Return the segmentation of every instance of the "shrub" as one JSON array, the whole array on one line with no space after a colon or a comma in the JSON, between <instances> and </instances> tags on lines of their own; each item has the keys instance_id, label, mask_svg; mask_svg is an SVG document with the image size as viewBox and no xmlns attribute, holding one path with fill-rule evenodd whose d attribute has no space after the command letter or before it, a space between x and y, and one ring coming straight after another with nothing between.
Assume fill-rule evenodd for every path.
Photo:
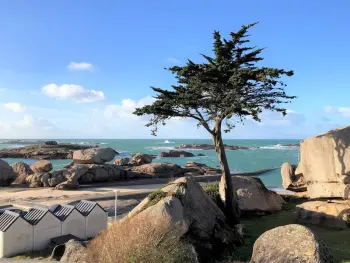
<instances>
[{"instance_id":1,"label":"shrub","mask_svg":"<svg viewBox=\"0 0 350 263\"><path fill-rule=\"evenodd\" d=\"M91 263L101 262L108 263L143 263L154 262L165 263L196 262L196 255L191 245L179 240L184 230L183 226L179 224L174 226L168 217L162 216L157 217L148 213L146 214L140 214L136 217L112 224L108 229L99 236L92 240L88 247L88 252L86 262Z\"/></svg>"},{"instance_id":2,"label":"shrub","mask_svg":"<svg viewBox=\"0 0 350 263\"><path fill-rule=\"evenodd\" d=\"M219 183L216 182L212 183L204 184L203 189L206 193L214 202L219 208L223 210L223 203L220 197L219 190Z\"/></svg>"}]
</instances>

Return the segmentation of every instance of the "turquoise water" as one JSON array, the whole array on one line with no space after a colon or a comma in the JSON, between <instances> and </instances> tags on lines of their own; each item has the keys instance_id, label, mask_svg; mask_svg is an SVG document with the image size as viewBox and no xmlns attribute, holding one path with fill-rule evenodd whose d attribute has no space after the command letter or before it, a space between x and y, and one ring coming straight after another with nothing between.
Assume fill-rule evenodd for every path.
<instances>
[{"instance_id":1,"label":"turquoise water","mask_svg":"<svg viewBox=\"0 0 350 263\"><path fill-rule=\"evenodd\" d=\"M298 163L299 148L293 147L284 147L279 145L297 143L301 140L225 140L224 143L230 145L254 147L260 147L262 148L249 150L226 151L231 171L236 172L246 172L274 167L280 167L283 162ZM134 153L141 152L158 155L160 152L170 150L181 144L190 144L194 143L199 144L205 143L212 144L211 140L182 139L180 140L148 139L150 140L140 139L121 140L115 139L102 140L97 139L91 140L55 140L59 142L64 142L94 144L101 144L102 147L110 147L119 152L120 156L128 156ZM206 150L187 150L197 156L198 152L206 155L186 158L157 158L153 162L162 162L166 161L175 163L181 165L185 165L187 161L194 161L206 164L213 167L218 166L217 156L214 150L204 151ZM281 187L282 183L279 168L278 170L269 172L260 177L267 186L272 187ZM52 160L54 169L58 169L69 163L72 160ZM4 160L10 164L15 162L22 161L31 164L36 160L20 159L15 159L9 158ZM20 145L8 145L2 144L0 148L17 147Z\"/></svg>"}]
</instances>

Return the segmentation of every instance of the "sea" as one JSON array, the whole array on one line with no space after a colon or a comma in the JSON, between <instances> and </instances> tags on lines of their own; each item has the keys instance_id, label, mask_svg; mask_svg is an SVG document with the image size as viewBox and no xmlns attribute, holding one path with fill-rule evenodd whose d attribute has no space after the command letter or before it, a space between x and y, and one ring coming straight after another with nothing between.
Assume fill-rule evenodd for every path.
<instances>
[{"instance_id":1,"label":"sea","mask_svg":"<svg viewBox=\"0 0 350 263\"><path fill-rule=\"evenodd\" d=\"M245 146L250 147L250 150L237 150L233 151L227 150L226 153L231 172L247 172L270 168L276 168L280 168L283 162L287 162L297 164L299 160L299 147L281 146L284 144L295 144L300 142L300 140L269 139L269 140L252 140L224 140L224 143L228 145ZM51 139L60 143L97 144L103 147L110 147L116 150L119 154L115 158L130 156L136 153L141 152L156 155L164 151L173 150L177 146L181 144L212 144L212 140L194 139L101 139L90 139L86 140L72 139L59 140ZM182 166L186 165L186 162L193 161L206 164L213 167L220 167L215 150L192 150L188 149L187 151L194 153L195 157L179 158L161 158L157 157L153 162L172 162ZM282 187L282 182L280 173L280 169L270 171L258 177L264 182L267 187L274 187L278 188ZM51 160L55 170L59 169L72 161L70 160ZM21 161L30 164L34 163L36 160L13 158L2 159L10 164ZM0 144L0 148L12 148L24 146L20 144ZM37 140L19 140L22 141L39 141ZM0 140L3 143L9 140ZM200 153L205 156L196 156Z\"/></svg>"}]
</instances>

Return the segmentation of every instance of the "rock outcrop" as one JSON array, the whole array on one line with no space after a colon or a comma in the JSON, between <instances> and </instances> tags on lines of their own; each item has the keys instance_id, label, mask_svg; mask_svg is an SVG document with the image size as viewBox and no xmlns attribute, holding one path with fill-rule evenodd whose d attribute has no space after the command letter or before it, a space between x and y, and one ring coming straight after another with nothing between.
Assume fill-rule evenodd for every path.
<instances>
[{"instance_id":1,"label":"rock outcrop","mask_svg":"<svg viewBox=\"0 0 350 263\"><path fill-rule=\"evenodd\" d=\"M243 176L232 176L232 182L237 194L239 207L243 212L271 212L280 211L285 203L284 199L276 193L267 189L263 183L259 178Z\"/></svg>"},{"instance_id":2,"label":"rock outcrop","mask_svg":"<svg viewBox=\"0 0 350 263\"><path fill-rule=\"evenodd\" d=\"M350 227L350 205L349 201L343 200L333 200L328 202L322 201L310 201L296 206L297 215L297 219L299 222L338 228L346 228Z\"/></svg>"},{"instance_id":3,"label":"rock outcrop","mask_svg":"<svg viewBox=\"0 0 350 263\"><path fill-rule=\"evenodd\" d=\"M51 162L46 160L39 160L30 166L31 170L35 173L45 173L50 172L53 168L53 166Z\"/></svg>"},{"instance_id":4,"label":"rock outcrop","mask_svg":"<svg viewBox=\"0 0 350 263\"><path fill-rule=\"evenodd\" d=\"M214 145L208 144L182 144L178 146L175 148L180 149L192 149L209 150L213 150L215 149ZM251 148L243 146L242 146L224 145L226 150L247 150Z\"/></svg>"},{"instance_id":5,"label":"rock outcrop","mask_svg":"<svg viewBox=\"0 0 350 263\"><path fill-rule=\"evenodd\" d=\"M130 158L126 157L122 157L124 158L117 158L114 163L116 165L124 166L129 164L130 162Z\"/></svg>"},{"instance_id":6,"label":"rock outcrop","mask_svg":"<svg viewBox=\"0 0 350 263\"><path fill-rule=\"evenodd\" d=\"M194 157L194 154L193 154L189 152L183 151L171 150L167 152L161 152L159 156L162 157Z\"/></svg>"},{"instance_id":7,"label":"rock outcrop","mask_svg":"<svg viewBox=\"0 0 350 263\"><path fill-rule=\"evenodd\" d=\"M9 164L4 161L0 159L0 185L1 187L8 186L16 179L16 175L12 168Z\"/></svg>"},{"instance_id":8,"label":"rock outcrop","mask_svg":"<svg viewBox=\"0 0 350 263\"><path fill-rule=\"evenodd\" d=\"M2 149L0 151L0 158L12 158L35 159L39 160L60 159L71 159L72 157L73 151L78 150L91 148L96 146L89 145L85 145L69 144L69 143L53 145L48 145L44 143L36 144L23 147L16 148Z\"/></svg>"},{"instance_id":9,"label":"rock outcrop","mask_svg":"<svg viewBox=\"0 0 350 263\"><path fill-rule=\"evenodd\" d=\"M191 177L183 177L178 179L150 195L145 199L133 210L129 214L129 218L133 219L146 214L151 215L155 217L160 216L168 217L174 225L179 224L183 225L182 237L194 247L200 259L205 259L216 254L215 252L220 251L228 247L232 248L234 244L240 242L241 238L237 232L233 228L229 226L226 218L222 212L203 190L201 186Z\"/></svg>"},{"instance_id":10,"label":"rock outcrop","mask_svg":"<svg viewBox=\"0 0 350 263\"><path fill-rule=\"evenodd\" d=\"M167 178L178 177L183 175L183 171L181 167L173 163L167 163L163 162L165 163L151 163L133 167L129 170L133 173L132 177L142 178Z\"/></svg>"},{"instance_id":11,"label":"rock outcrop","mask_svg":"<svg viewBox=\"0 0 350 263\"><path fill-rule=\"evenodd\" d=\"M305 184L303 175L301 174L296 175L295 173L296 167L295 165L292 165L286 162L284 163L283 163L281 168L282 184L284 189L292 191L299 192L306 191L306 184Z\"/></svg>"},{"instance_id":12,"label":"rock outcrop","mask_svg":"<svg viewBox=\"0 0 350 263\"><path fill-rule=\"evenodd\" d=\"M302 174L307 185L308 194L310 198L337 197L348 199L350 198L350 126L336 129L302 141L300 147L300 161L295 174Z\"/></svg>"},{"instance_id":13,"label":"rock outcrop","mask_svg":"<svg viewBox=\"0 0 350 263\"><path fill-rule=\"evenodd\" d=\"M10 165L12 168L16 176L16 178L13 183L14 184L26 184L26 178L30 175L34 174L34 173L28 164L22 162L18 162Z\"/></svg>"},{"instance_id":14,"label":"rock outcrop","mask_svg":"<svg viewBox=\"0 0 350 263\"><path fill-rule=\"evenodd\" d=\"M74 151L73 156L73 161L74 163L85 164L103 164L106 162L112 161L117 153L114 149L110 148L106 148L96 147L98 148L93 148L82 150Z\"/></svg>"},{"instance_id":15,"label":"rock outcrop","mask_svg":"<svg viewBox=\"0 0 350 263\"><path fill-rule=\"evenodd\" d=\"M142 153L139 153L135 154L132 158L131 164L132 163L134 165L140 165L152 163L153 156L146 154Z\"/></svg>"},{"instance_id":16,"label":"rock outcrop","mask_svg":"<svg viewBox=\"0 0 350 263\"><path fill-rule=\"evenodd\" d=\"M327 248L317 237L311 230L303 226L295 224L290 224L292 225L281 226L268 231L262 234L256 241L254 245L252 257L250 263L271 263L292 262L315 263L332 263L333 261L331 254Z\"/></svg>"}]
</instances>

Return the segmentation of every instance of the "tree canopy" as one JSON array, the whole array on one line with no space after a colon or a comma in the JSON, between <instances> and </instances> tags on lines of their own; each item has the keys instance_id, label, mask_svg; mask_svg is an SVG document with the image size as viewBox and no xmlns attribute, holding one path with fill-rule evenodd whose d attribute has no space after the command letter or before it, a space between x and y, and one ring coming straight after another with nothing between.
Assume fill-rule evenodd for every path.
<instances>
[{"instance_id":1,"label":"tree canopy","mask_svg":"<svg viewBox=\"0 0 350 263\"><path fill-rule=\"evenodd\" d=\"M260 56L264 49L249 45L250 41L247 34L248 30L258 23L243 26L238 32L230 32L230 39L224 39L218 31L214 32L213 56L201 54L205 59L205 63L195 63L190 60L183 66L175 66L168 68L175 76L177 80L177 85L173 85L171 90L152 87L156 94L154 103L135 110L136 115L150 114L152 116L147 126L153 126L152 132L155 136L159 124L165 124L168 119L175 117L193 118L213 135L214 130L211 123L225 120L226 124L225 132L230 131L236 122L241 122L249 115L256 121L260 121L259 115L264 110L276 111L286 115L286 109L278 106L283 103L288 103L296 96L288 96L282 88L287 85L281 80L281 76L292 76L293 72L282 69L265 67L257 65L264 59Z\"/></svg>"}]
</instances>

